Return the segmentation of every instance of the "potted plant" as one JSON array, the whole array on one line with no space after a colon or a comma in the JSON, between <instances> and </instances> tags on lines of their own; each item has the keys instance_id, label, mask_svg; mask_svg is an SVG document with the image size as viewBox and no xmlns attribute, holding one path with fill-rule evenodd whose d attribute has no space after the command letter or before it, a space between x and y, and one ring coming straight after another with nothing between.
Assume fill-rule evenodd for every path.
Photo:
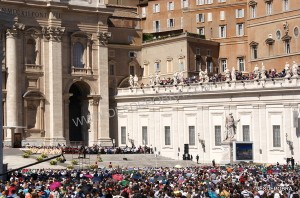
<instances>
[{"instance_id":1,"label":"potted plant","mask_svg":"<svg viewBox=\"0 0 300 198\"><path fill-rule=\"evenodd\" d=\"M47 154L43 153L41 155L42 158L47 158L48 157Z\"/></svg>"},{"instance_id":2,"label":"potted plant","mask_svg":"<svg viewBox=\"0 0 300 198\"><path fill-rule=\"evenodd\" d=\"M35 159L38 161L41 161L45 159L41 156L39 156Z\"/></svg>"},{"instance_id":3,"label":"potted plant","mask_svg":"<svg viewBox=\"0 0 300 198\"><path fill-rule=\"evenodd\" d=\"M67 169L74 169L74 166L73 165L69 165L68 164Z\"/></svg>"},{"instance_id":4,"label":"potted plant","mask_svg":"<svg viewBox=\"0 0 300 198\"><path fill-rule=\"evenodd\" d=\"M29 158L30 156L30 154L26 153L24 153L23 156L25 158Z\"/></svg>"},{"instance_id":5,"label":"potted plant","mask_svg":"<svg viewBox=\"0 0 300 198\"><path fill-rule=\"evenodd\" d=\"M74 165L78 165L78 161L77 160L73 160L70 162Z\"/></svg>"},{"instance_id":6,"label":"potted plant","mask_svg":"<svg viewBox=\"0 0 300 198\"><path fill-rule=\"evenodd\" d=\"M55 160L51 160L50 163L52 165L57 165L57 161Z\"/></svg>"}]
</instances>

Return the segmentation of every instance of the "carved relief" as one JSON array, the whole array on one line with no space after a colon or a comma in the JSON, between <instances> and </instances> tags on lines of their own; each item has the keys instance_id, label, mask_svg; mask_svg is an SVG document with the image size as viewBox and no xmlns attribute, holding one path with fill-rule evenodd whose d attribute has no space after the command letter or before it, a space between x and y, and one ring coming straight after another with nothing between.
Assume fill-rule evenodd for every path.
<instances>
[{"instance_id":1,"label":"carved relief","mask_svg":"<svg viewBox=\"0 0 300 198\"><path fill-rule=\"evenodd\" d=\"M65 31L65 28L61 27L57 27L49 26L48 27L44 27L43 26L42 31L44 38L48 40L61 41L63 35Z\"/></svg>"},{"instance_id":2,"label":"carved relief","mask_svg":"<svg viewBox=\"0 0 300 198\"><path fill-rule=\"evenodd\" d=\"M19 36L21 30L22 32L25 28L25 25L21 23L14 23L11 28L8 28L7 31L7 36L10 37L14 37Z\"/></svg>"},{"instance_id":3,"label":"carved relief","mask_svg":"<svg viewBox=\"0 0 300 198\"><path fill-rule=\"evenodd\" d=\"M111 33L109 32L98 32L98 35L97 36L99 40L100 44L105 45L107 45L108 41L111 37Z\"/></svg>"}]
</instances>

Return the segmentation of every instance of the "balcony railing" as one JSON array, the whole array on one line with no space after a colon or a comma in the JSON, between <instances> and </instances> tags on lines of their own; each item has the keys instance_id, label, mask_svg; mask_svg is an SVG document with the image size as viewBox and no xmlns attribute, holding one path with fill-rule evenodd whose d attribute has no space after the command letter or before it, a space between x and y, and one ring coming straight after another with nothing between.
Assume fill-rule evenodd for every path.
<instances>
[{"instance_id":1,"label":"balcony railing","mask_svg":"<svg viewBox=\"0 0 300 198\"><path fill-rule=\"evenodd\" d=\"M38 73L43 72L43 68L42 65L30 64L25 64L25 72L37 72Z\"/></svg>"},{"instance_id":2,"label":"balcony railing","mask_svg":"<svg viewBox=\"0 0 300 198\"><path fill-rule=\"evenodd\" d=\"M70 72L74 75L93 75L93 73L92 68L80 68L72 66L72 71Z\"/></svg>"}]
</instances>

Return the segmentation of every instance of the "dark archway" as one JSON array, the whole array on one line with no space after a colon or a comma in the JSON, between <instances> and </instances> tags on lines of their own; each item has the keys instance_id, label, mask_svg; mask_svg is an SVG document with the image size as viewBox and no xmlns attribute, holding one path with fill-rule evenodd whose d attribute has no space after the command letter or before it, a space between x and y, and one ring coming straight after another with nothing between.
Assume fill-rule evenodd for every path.
<instances>
[{"instance_id":1,"label":"dark archway","mask_svg":"<svg viewBox=\"0 0 300 198\"><path fill-rule=\"evenodd\" d=\"M71 85L69 92L69 93L73 95L70 97L69 110L69 139L71 144L76 142L76 144L80 143L81 144L87 145L88 143L88 135L90 119L90 116L88 108L88 98L87 98L90 93L90 89L89 85L83 82L77 82Z\"/></svg>"}]
</instances>

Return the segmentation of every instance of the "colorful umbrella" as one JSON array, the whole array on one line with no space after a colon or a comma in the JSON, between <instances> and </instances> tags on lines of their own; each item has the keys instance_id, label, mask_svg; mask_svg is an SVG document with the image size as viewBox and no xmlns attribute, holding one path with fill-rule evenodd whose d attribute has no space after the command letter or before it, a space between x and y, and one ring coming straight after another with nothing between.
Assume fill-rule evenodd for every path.
<instances>
[{"instance_id":1,"label":"colorful umbrella","mask_svg":"<svg viewBox=\"0 0 300 198\"><path fill-rule=\"evenodd\" d=\"M56 189L56 188L61 186L61 183L59 182L54 182L50 184L49 188L51 191Z\"/></svg>"},{"instance_id":2,"label":"colorful umbrella","mask_svg":"<svg viewBox=\"0 0 300 198\"><path fill-rule=\"evenodd\" d=\"M112 177L114 180L121 181L123 180L123 175L119 174L116 174L112 175Z\"/></svg>"}]
</instances>

